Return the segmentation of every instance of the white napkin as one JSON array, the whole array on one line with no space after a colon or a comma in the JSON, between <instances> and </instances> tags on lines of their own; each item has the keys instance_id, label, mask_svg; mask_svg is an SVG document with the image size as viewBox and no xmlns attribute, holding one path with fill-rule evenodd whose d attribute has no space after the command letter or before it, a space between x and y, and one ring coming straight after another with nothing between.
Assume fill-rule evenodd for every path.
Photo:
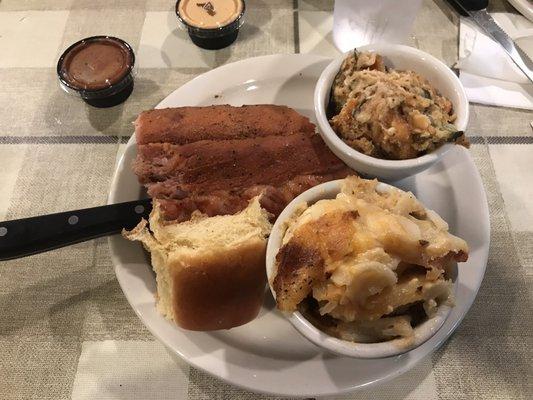
<instances>
[{"instance_id":1,"label":"white napkin","mask_svg":"<svg viewBox=\"0 0 533 400\"><path fill-rule=\"evenodd\" d=\"M398 43L408 43L415 18L421 6L422 0L380 0L376 1L360 0L335 0L333 18L333 41L335 45L342 53L359 46L377 42Z\"/></svg>"},{"instance_id":2,"label":"white napkin","mask_svg":"<svg viewBox=\"0 0 533 400\"><path fill-rule=\"evenodd\" d=\"M477 25L466 18L461 18L460 29L460 39L458 67L460 71L460 79L464 86L468 97L471 102L499 106L528 109L533 109L533 85L512 61L498 43L494 41L482 32ZM520 15L509 13L492 13L492 17L500 26L529 56L533 58L533 23Z\"/></svg>"}]
</instances>

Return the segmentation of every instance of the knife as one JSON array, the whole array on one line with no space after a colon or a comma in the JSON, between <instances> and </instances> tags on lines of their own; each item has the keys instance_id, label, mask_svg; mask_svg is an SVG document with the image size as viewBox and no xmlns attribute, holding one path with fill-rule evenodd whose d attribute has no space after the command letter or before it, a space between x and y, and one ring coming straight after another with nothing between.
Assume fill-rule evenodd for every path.
<instances>
[{"instance_id":1,"label":"knife","mask_svg":"<svg viewBox=\"0 0 533 400\"><path fill-rule=\"evenodd\" d=\"M131 229L143 218L147 219L152 208L150 198L134 201L40 216L0 222L0 261L23 257L43 252L100 237L118 233L124 228Z\"/></svg>"},{"instance_id":2,"label":"knife","mask_svg":"<svg viewBox=\"0 0 533 400\"><path fill-rule=\"evenodd\" d=\"M486 10L488 4L488 0L449 0L457 11L464 15L468 16L492 38L502 46L512 60L533 84L533 63L530 59L497 24Z\"/></svg>"}]
</instances>

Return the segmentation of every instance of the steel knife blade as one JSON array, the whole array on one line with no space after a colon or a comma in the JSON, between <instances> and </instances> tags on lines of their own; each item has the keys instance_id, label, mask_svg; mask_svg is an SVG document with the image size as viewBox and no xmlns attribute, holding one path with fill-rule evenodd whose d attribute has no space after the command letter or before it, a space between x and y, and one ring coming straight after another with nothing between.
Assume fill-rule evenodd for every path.
<instances>
[{"instance_id":1,"label":"steel knife blade","mask_svg":"<svg viewBox=\"0 0 533 400\"><path fill-rule=\"evenodd\" d=\"M486 10L488 3L486 0L449 0L453 3L465 14L469 17L488 35L502 46L511 59L533 84L533 63L529 57L514 42L494 20Z\"/></svg>"}]
</instances>

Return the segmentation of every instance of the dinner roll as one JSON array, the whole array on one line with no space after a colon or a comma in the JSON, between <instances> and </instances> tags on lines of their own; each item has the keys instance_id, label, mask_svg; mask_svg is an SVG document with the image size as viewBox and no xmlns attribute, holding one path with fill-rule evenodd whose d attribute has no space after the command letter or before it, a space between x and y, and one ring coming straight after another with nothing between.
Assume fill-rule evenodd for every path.
<instances>
[{"instance_id":1,"label":"dinner roll","mask_svg":"<svg viewBox=\"0 0 533 400\"><path fill-rule=\"evenodd\" d=\"M122 233L129 240L140 241L151 254L152 266L156 274L157 288L157 305L159 312L167 318L174 321L182 328L199 331L227 329L247 323L256 317L262 304L266 284L265 265L265 256L267 237L271 229L268 212L260 207L258 196L249 202L249 206L237 214L209 217L196 212L189 221L176 224L165 223L160 213L160 208L156 199L148 222L144 219L132 231Z\"/></svg>"}]
</instances>

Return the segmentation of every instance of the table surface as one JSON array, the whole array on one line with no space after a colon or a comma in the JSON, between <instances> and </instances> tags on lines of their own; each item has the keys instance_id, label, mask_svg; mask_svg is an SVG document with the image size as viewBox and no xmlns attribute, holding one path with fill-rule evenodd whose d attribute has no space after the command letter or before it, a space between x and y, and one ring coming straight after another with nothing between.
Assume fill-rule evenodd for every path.
<instances>
[{"instance_id":1,"label":"table surface","mask_svg":"<svg viewBox=\"0 0 533 400\"><path fill-rule=\"evenodd\" d=\"M254 56L277 53L309 52L331 56L338 54L331 42L332 1L300 0L247 1L246 22L235 45L215 52L203 51L192 45L182 30L177 30L172 1L34 0L2 0L0 10L0 221L105 204L114 166L133 130L132 122L140 111L153 107L175 89L192 78L219 65ZM98 239L58 250L0 264L0 398L5 399L152 399L252 399L263 398L223 383L173 358L152 336L129 307L114 276L106 239ZM492 244L486 276L473 307L454 335L438 352L409 373L377 389L344 396L357 399L533 399L533 318L533 139L530 112L472 104L468 134L473 140L471 151L484 183L490 208ZM109 109L94 109L70 97L59 89L54 66L62 49L81 38L98 34L108 34L124 38L136 51L138 66L134 92L125 104ZM453 65L457 59L458 19L444 0L425 0L416 18L412 44ZM514 11L506 2L492 2L492 11Z\"/></svg>"}]
</instances>

